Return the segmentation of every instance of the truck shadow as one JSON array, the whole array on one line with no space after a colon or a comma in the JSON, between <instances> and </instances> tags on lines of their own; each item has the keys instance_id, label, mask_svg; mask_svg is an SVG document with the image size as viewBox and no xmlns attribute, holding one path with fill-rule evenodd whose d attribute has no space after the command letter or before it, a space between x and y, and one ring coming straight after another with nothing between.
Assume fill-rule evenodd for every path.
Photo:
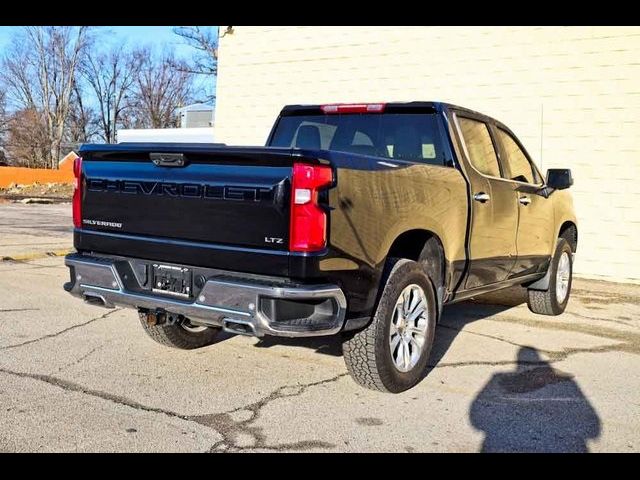
<instances>
[{"instance_id":1,"label":"truck shadow","mask_svg":"<svg viewBox=\"0 0 640 480\"><path fill-rule=\"evenodd\" d=\"M526 289L516 286L480 296L471 300L453 304L444 308L442 316L438 324L429 363L431 369L435 367L445 355L457 336L466 324L491 317L516 306L526 303Z\"/></svg>"},{"instance_id":2,"label":"truck shadow","mask_svg":"<svg viewBox=\"0 0 640 480\"><path fill-rule=\"evenodd\" d=\"M341 335L332 335L334 336L320 337L296 338L276 337L266 336L259 339L255 346L257 348L269 348L275 346L285 346L298 347L312 349L317 353L338 357L342 356Z\"/></svg>"},{"instance_id":3,"label":"truck shadow","mask_svg":"<svg viewBox=\"0 0 640 480\"><path fill-rule=\"evenodd\" d=\"M526 301L524 288L514 287L482 296L472 301L467 301L451 305L445 308L441 319L436 330L436 334L429 363L433 366L439 362L453 342L459 330L467 323L489 317ZM318 353L340 357L342 354L341 335L323 337L291 338L266 336L262 338L255 344L255 348L269 348L277 345L312 349Z\"/></svg>"}]
</instances>

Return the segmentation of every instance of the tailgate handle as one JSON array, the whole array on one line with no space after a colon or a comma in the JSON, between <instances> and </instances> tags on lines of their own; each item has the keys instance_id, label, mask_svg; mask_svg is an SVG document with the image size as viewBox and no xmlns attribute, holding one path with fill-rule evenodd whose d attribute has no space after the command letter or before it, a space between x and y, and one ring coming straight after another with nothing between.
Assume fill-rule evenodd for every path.
<instances>
[{"instance_id":1,"label":"tailgate handle","mask_svg":"<svg viewBox=\"0 0 640 480\"><path fill-rule=\"evenodd\" d=\"M183 153L149 153L149 157L156 166L173 167L181 167L185 166L185 161Z\"/></svg>"}]
</instances>

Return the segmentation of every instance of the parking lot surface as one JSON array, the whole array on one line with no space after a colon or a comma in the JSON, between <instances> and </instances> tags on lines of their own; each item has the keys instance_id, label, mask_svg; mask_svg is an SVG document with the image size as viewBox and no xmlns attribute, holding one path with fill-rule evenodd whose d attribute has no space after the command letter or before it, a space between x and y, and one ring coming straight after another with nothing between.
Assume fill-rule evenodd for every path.
<instances>
[{"instance_id":1,"label":"parking lot surface","mask_svg":"<svg viewBox=\"0 0 640 480\"><path fill-rule=\"evenodd\" d=\"M26 204L16 203L0 198L0 259L9 257L17 259L35 257L50 254L59 254L64 250L69 250L72 246L72 234L71 203L43 204Z\"/></svg>"},{"instance_id":2,"label":"parking lot surface","mask_svg":"<svg viewBox=\"0 0 640 480\"><path fill-rule=\"evenodd\" d=\"M82 303L61 290L69 275L62 258L47 258L24 262L0 261L0 451L198 451L202 452L243 451L411 452L434 451L640 451L640 287L576 280L567 312L558 318L530 314L518 289L478 301L449 306L438 328L428 376L415 388L396 396L359 388L345 372L339 337L294 340L221 335L217 344L191 352L164 348L145 336L134 310L108 310Z\"/></svg>"}]
</instances>

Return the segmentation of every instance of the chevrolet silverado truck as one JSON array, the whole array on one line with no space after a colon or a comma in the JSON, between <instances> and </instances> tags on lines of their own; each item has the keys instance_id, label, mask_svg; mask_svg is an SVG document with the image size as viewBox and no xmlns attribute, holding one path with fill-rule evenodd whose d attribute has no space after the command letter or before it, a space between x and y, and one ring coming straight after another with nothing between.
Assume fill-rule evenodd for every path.
<instances>
[{"instance_id":1,"label":"chevrolet silverado truck","mask_svg":"<svg viewBox=\"0 0 640 480\"><path fill-rule=\"evenodd\" d=\"M522 285L528 289L528 308L541 315L562 314L570 296L573 259L577 244L577 222L568 188L574 183L569 169L549 169L545 180L511 129L497 120L469 109L438 102L308 105L286 106L280 113L264 147L231 147L218 144L168 144L136 143L83 145L75 165L76 184L73 199L74 245L77 252L65 257L71 276L64 289L87 302L107 307L130 307L138 311L142 327L155 342L186 350L212 344L220 330L243 335L297 337L341 334L346 367L359 385L388 392L401 392L413 386L425 376L436 325L445 305L509 286Z\"/></svg>"}]
</instances>

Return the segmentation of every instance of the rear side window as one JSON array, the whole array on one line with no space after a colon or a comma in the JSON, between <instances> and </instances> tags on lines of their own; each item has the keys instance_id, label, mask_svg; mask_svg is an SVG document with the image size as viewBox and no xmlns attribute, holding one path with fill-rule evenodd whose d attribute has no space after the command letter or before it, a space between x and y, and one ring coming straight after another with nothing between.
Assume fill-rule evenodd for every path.
<instances>
[{"instance_id":1,"label":"rear side window","mask_svg":"<svg viewBox=\"0 0 640 480\"><path fill-rule=\"evenodd\" d=\"M470 161L477 170L486 175L496 177L500 177L500 171L496 154L487 125L483 122L478 121L462 117L457 117Z\"/></svg>"},{"instance_id":2,"label":"rear side window","mask_svg":"<svg viewBox=\"0 0 640 480\"><path fill-rule=\"evenodd\" d=\"M503 151L506 157L506 161L510 174L510 179L533 184L540 184L542 181L537 171L517 143L510 134L501 129L497 129L499 142L501 143Z\"/></svg>"},{"instance_id":3,"label":"rear side window","mask_svg":"<svg viewBox=\"0 0 640 480\"><path fill-rule=\"evenodd\" d=\"M272 139L270 146L316 150L333 150L392 159L407 160L444 166L444 151L442 146L438 120L435 114L425 113L416 114L404 113L389 113L385 114L300 115L286 116L280 118Z\"/></svg>"}]
</instances>

